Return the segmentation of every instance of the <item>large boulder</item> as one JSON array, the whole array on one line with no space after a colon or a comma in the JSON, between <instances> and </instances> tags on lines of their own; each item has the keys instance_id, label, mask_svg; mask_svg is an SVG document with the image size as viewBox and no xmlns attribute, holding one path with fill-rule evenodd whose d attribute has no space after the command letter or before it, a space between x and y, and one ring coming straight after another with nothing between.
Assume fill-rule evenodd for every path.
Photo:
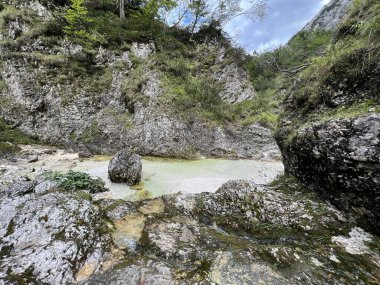
<instances>
[{"instance_id":1,"label":"large boulder","mask_svg":"<svg viewBox=\"0 0 380 285\"><path fill-rule=\"evenodd\" d=\"M109 177L112 182L124 182L130 185L135 185L141 181L142 165L141 158L138 154L134 154L126 150L122 150L115 155L110 162L108 169Z\"/></svg>"},{"instance_id":2,"label":"large boulder","mask_svg":"<svg viewBox=\"0 0 380 285\"><path fill-rule=\"evenodd\" d=\"M279 142L283 153L285 167L288 172L314 188L338 207L352 214L361 225L378 233L380 229L380 114L373 114L356 118L339 119L326 122L315 123L299 131L291 141L286 142L279 138Z\"/></svg>"},{"instance_id":3,"label":"large boulder","mask_svg":"<svg viewBox=\"0 0 380 285\"><path fill-rule=\"evenodd\" d=\"M1 195L0 204L0 284L72 284L81 279L86 277L99 268L109 249L111 241L110 235L103 231L107 228L105 219L103 219L102 211L83 195L53 191L49 191L45 194L39 194L37 188L37 181L20 181L9 188L0 190Z\"/></svg>"}]
</instances>

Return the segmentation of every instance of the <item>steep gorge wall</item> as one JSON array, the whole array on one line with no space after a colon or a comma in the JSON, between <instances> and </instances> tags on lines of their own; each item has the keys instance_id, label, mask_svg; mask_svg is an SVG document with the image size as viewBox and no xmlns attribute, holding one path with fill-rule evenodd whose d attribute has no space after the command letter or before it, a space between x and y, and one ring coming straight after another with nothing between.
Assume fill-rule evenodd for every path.
<instances>
[{"instance_id":1,"label":"steep gorge wall","mask_svg":"<svg viewBox=\"0 0 380 285\"><path fill-rule=\"evenodd\" d=\"M282 151L286 171L314 189L334 204L352 215L360 225L378 233L380 228L380 59L380 44L378 40L379 31L373 26L380 7L376 1L362 1L359 9L351 12L350 19L342 24L334 35L335 46L331 47L321 59L316 59L311 67L302 74L284 101L285 109L280 121L276 139ZM372 35L361 36L370 29Z\"/></svg>"},{"instance_id":2,"label":"steep gorge wall","mask_svg":"<svg viewBox=\"0 0 380 285\"><path fill-rule=\"evenodd\" d=\"M1 31L3 41L0 47L2 54L1 78L4 86L0 91L0 111L1 117L26 133L44 142L62 145L75 150L90 151L94 153L112 154L121 148L129 148L143 155L192 158L202 156L242 158L279 158L279 152L270 130L255 124L246 126L231 122L220 124L208 121L196 116L186 116L176 107L171 98L165 97L165 85L168 80L165 72L157 62L160 55L153 43L133 43L125 51L116 51L98 48L94 63L84 63L87 59L80 46L76 46L61 40L52 43L44 37L25 37L34 32L34 27L19 17L4 26ZM199 45L195 47L199 52L199 61L209 60L208 65L195 78L207 78L224 86L219 96L228 104L233 104L255 97L255 92L245 71L231 60L224 48L215 43ZM31 9L40 22L49 18L47 9L36 1L32 7L25 7L21 9Z\"/></svg>"},{"instance_id":3,"label":"steep gorge wall","mask_svg":"<svg viewBox=\"0 0 380 285\"><path fill-rule=\"evenodd\" d=\"M302 30L306 31L327 30L333 30L337 27L347 14L347 10L352 2L352 0L331 0Z\"/></svg>"}]
</instances>

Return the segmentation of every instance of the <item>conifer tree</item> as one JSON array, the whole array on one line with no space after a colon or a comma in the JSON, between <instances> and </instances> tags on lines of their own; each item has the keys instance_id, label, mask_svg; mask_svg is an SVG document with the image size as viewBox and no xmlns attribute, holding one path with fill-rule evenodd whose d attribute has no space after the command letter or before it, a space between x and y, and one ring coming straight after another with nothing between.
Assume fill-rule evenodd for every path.
<instances>
[{"instance_id":1,"label":"conifer tree","mask_svg":"<svg viewBox=\"0 0 380 285\"><path fill-rule=\"evenodd\" d=\"M89 45L92 39L90 34L88 31L89 26L92 21L88 16L88 11L84 4L85 0L72 0L72 5L68 8L64 17L68 24L64 27L64 31L70 41L71 41L87 46Z\"/></svg>"}]
</instances>

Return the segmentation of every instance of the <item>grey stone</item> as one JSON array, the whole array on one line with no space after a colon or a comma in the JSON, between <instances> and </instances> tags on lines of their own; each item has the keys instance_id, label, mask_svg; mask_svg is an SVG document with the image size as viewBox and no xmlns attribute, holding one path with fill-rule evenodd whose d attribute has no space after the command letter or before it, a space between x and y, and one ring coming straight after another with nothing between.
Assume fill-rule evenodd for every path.
<instances>
[{"instance_id":1,"label":"grey stone","mask_svg":"<svg viewBox=\"0 0 380 285\"><path fill-rule=\"evenodd\" d=\"M131 102L126 100L125 95L122 91L122 83L128 81L128 71L112 70L112 80L110 88L103 92L91 92L91 96L82 90L72 97L68 92L72 87L70 83L57 85L50 82L43 85L29 85L45 75L48 69L45 65L29 73L24 60L13 58L3 63L2 77L8 86L4 95L4 103L0 107L2 117L18 126L24 132L46 142L63 145L74 151L81 151L81 146L84 142L91 153L113 155L120 149L128 149L144 155L187 158L205 157L220 157L266 159L277 159L281 157L270 130L257 125L243 126L238 124L228 123L220 126L203 121L197 117L185 119L178 115L173 106L158 102L162 91L159 73L155 68L143 75L141 90L146 96L142 96ZM229 79L240 81L235 85L254 90L245 76L237 67L231 67L231 76L220 74L222 83L226 85ZM231 93L237 101L245 99L236 90ZM81 53L80 49L70 45L71 52ZM147 64L144 68L149 69L151 65ZM69 43L62 43L63 47ZM73 98L65 101L64 98Z\"/></svg>"},{"instance_id":2,"label":"grey stone","mask_svg":"<svg viewBox=\"0 0 380 285\"><path fill-rule=\"evenodd\" d=\"M29 284L68 284L74 282L76 274L89 257L93 258L94 251L103 253L108 249L109 236L100 234L99 229L102 225L101 212L88 201L79 199L74 195L69 195L61 193L51 193L44 195L29 194L19 197L0 199L0 214L2 218L0 222L0 247L2 254L0 265L0 271L7 273L0 277L0 282L12 282L16 279ZM100 264L103 254L98 254L96 261Z\"/></svg>"},{"instance_id":3,"label":"grey stone","mask_svg":"<svg viewBox=\"0 0 380 285\"><path fill-rule=\"evenodd\" d=\"M38 155L34 155L32 156L28 159L28 163L33 163L38 161Z\"/></svg>"},{"instance_id":4,"label":"grey stone","mask_svg":"<svg viewBox=\"0 0 380 285\"><path fill-rule=\"evenodd\" d=\"M138 184L141 180L142 167L141 158L139 155L130 152L126 150L122 150L115 155L111 160L109 164L108 171L109 177L112 182L124 182L130 185L134 185Z\"/></svg>"},{"instance_id":5,"label":"grey stone","mask_svg":"<svg viewBox=\"0 0 380 285\"><path fill-rule=\"evenodd\" d=\"M87 285L96 285L100 284L119 285L138 285L142 284L151 285L172 285L179 284L173 277L173 270L166 264L162 262L149 261L145 263L141 262L137 262L137 264L133 265L120 269L112 271L100 276L94 276L82 284Z\"/></svg>"},{"instance_id":6,"label":"grey stone","mask_svg":"<svg viewBox=\"0 0 380 285\"><path fill-rule=\"evenodd\" d=\"M154 53L156 49L155 46L155 44L153 42L149 43L139 43L135 42L133 43L132 44L131 51L133 55L139 58L143 59L147 59L150 55Z\"/></svg>"},{"instance_id":7,"label":"grey stone","mask_svg":"<svg viewBox=\"0 0 380 285\"><path fill-rule=\"evenodd\" d=\"M94 156L92 153L84 151L80 151L78 154L78 157L81 158L90 158Z\"/></svg>"},{"instance_id":8,"label":"grey stone","mask_svg":"<svg viewBox=\"0 0 380 285\"><path fill-rule=\"evenodd\" d=\"M35 186L34 191L37 194L44 194L52 190L54 190L58 188L58 183L53 181L47 180L46 180L39 183Z\"/></svg>"},{"instance_id":9,"label":"grey stone","mask_svg":"<svg viewBox=\"0 0 380 285\"><path fill-rule=\"evenodd\" d=\"M353 0L331 0L307 25L302 29L305 31L327 30L331 30L335 29L346 15L349 7Z\"/></svg>"},{"instance_id":10,"label":"grey stone","mask_svg":"<svg viewBox=\"0 0 380 285\"><path fill-rule=\"evenodd\" d=\"M362 226L378 232L380 228L380 187L378 181L380 181L380 114L369 114L355 118L332 120L328 122L315 123L311 126L299 131L295 139L288 146L280 139L278 140L283 152L284 164L287 171L311 186L338 207L350 213L360 222Z\"/></svg>"},{"instance_id":11,"label":"grey stone","mask_svg":"<svg viewBox=\"0 0 380 285\"><path fill-rule=\"evenodd\" d=\"M347 220L343 214L317 197L315 193L301 186L293 180L284 182L277 181L275 186L258 185L251 181L231 181L222 186L216 193L205 193L193 195L179 194L166 196L149 202L154 203L160 201L165 205L165 212L134 213L129 210L126 219L125 239L130 235L136 237L133 229L127 227L133 219L143 220L143 233L138 235L132 257L129 251L123 263L102 273L97 273L83 284L182 284L265 284L292 285L333 284L346 285L353 283L365 284L372 280L377 280L376 274L380 258L376 251L376 242L374 238ZM141 206L140 202L127 204L130 209L132 205ZM364 272L359 276L351 273L357 270ZM355 259L351 258L354 251Z\"/></svg>"}]
</instances>

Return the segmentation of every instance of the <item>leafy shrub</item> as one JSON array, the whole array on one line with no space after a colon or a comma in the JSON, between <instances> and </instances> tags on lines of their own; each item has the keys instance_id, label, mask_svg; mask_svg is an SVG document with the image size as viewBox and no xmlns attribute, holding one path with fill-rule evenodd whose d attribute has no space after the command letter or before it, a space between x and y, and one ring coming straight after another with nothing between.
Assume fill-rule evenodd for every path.
<instances>
[{"instance_id":1,"label":"leafy shrub","mask_svg":"<svg viewBox=\"0 0 380 285\"><path fill-rule=\"evenodd\" d=\"M101 179L97 178L93 178L88 174L80 172L76 172L71 170L66 173L58 173L56 172L48 175L47 177L52 180L58 183L58 186L68 191L76 191L85 190L91 193L95 193L102 192L106 191L105 184Z\"/></svg>"},{"instance_id":2,"label":"leafy shrub","mask_svg":"<svg viewBox=\"0 0 380 285\"><path fill-rule=\"evenodd\" d=\"M9 143L4 142L0 142L0 156L6 154L12 154L17 152L21 150L19 147Z\"/></svg>"},{"instance_id":3,"label":"leafy shrub","mask_svg":"<svg viewBox=\"0 0 380 285\"><path fill-rule=\"evenodd\" d=\"M306 66L311 58L316 54L322 53L330 41L331 37L331 32L325 31L302 31L292 38L287 45L276 48L263 53L254 55L251 59L247 61L246 66L251 78L253 84L257 91L264 91L270 88L273 88L275 78L283 74L293 75L292 70L296 71L298 67L304 64Z\"/></svg>"},{"instance_id":4,"label":"leafy shrub","mask_svg":"<svg viewBox=\"0 0 380 285\"><path fill-rule=\"evenodd\" d=\"M6 142L16 144L31 144L36 143L36 140L18 130L1 119L0 120L0 142Z\"/></svg>"},{"instance_id":5,"label":"leafy shrub","mask_svg":"<svg viewBox=\"0 0 380 285\"><path fill-rule=\"evenodd\" d=\"M92 35L88 32L92 19L88 15L88 11L84 4L85 0L72 0L72 4L66 11L64 17L67 23L63 30L70 41L80 44L85 47L90 48L94 39Z\"/></svg>"},{"instance_id":6,"label":"leafy shrub","mask_svg":"<svg viewBox=\"0 0 380 285\"><path fill-rule=\"evenodd\" d=\"M277 120L278 116L280 112L280 103L282 99L278 91L271 89L269 89L264 92L260 92L256 97L251 100L244 101L234 105L233 108L234 117L242 122L243 125L249 125L255 123L259 123L260 125L274 129L276 128Z\"/></svg>"},{"instance_id":7,"label":"leafy shrub","mask_svg":"<svg viewBox=\"0 0 380 285\"><path fill-rule=\"evenodd\" d=\"M172 98L178 109L185 115L191 116L198 115L202 118L214 121L218 121L231 120L230 113L231 106L223 101L220 97L220 94L222 90L222 86L217 82L211 80L201 79L189 76L184 80L182 80L182 84L176 86L171 90L173 98Z\"/></svg>"}]
</instances>

